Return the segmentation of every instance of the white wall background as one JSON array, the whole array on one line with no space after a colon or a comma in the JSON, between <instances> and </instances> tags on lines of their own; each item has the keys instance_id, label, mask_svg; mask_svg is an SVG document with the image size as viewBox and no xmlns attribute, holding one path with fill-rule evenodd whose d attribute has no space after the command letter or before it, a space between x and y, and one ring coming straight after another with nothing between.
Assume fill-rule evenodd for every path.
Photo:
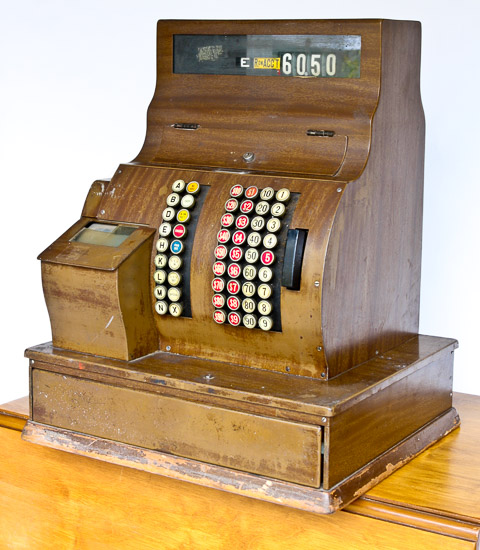
<instances>
[{"instance_id":1,"label":"white wall background","mask_svg":"<svg viewBox=\"0 0 480 550\"><path fill-rule=\"evenodd\" d=\"M0 403L28 394L27 360L23 358L24 348L50 340L50 327L41 287L40 264L35 257L79 217L89 186L96 178L111 177L119 163L131 160L140 150L145 134L146 110L153 93L155 81L155 36L157 19L383 18L420 20L423 26L422 94L427 123L421 333L457 338L461 345L455 356L454 390L480 395L480 361L477 354L480 306L478 261L480 184L478 173L480 116L479 73L480 47L477 0L406 0L390 2L375 0L328 2L301 0L289 2L247 0L235 3L217 0L170 2L147 0L84 0L80 3L56 0L0 2L0 165L2 232L0 303L2 310L0 377Z\"/></svg>"}]
</instances>

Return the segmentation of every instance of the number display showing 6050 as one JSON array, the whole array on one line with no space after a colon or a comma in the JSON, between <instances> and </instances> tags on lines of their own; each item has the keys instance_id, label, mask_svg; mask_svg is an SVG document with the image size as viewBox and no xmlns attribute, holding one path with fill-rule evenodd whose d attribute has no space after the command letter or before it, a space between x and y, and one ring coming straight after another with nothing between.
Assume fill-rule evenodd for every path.
<instances>
[{"instance_id":1,"label":"number display showing 6050","mask_svg":"<svg viewBox=\"0 0 480 550\"><path fill-rule=\"evenodd\" d=\"M324 69L323 76L335 76L337 69L337 59L336 55L332 53L328 54L312 54L308 55L305 53L287 53L282 54L281 61L281 71L283 75L308 76L313 76L317 77L322 76L322 64L324 64Z\"/></svg>"}]
</instances>

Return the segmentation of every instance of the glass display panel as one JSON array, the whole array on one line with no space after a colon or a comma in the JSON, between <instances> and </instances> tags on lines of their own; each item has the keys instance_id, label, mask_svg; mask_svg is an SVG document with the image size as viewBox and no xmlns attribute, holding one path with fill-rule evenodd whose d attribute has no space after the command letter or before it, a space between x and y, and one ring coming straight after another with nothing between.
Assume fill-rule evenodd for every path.
<instances>
[{"instance_id":1,"label":"glass display panel","mask_svg":"<svg viewBox=\"0 0 480 550\"><path fill-rule=\"evenodd\" d=\"M353 35L174 35L173 72L177 74L243 75L256 76L309 77L324 78L360 78L361 44L361 36Z\"/></svg>"},{"instance_id":2,"label":"glass display panel","mask_svg":"<svg viewBox=\"0 0 480 550\"><path fill-rule=\"evenodd\" d=\"M70 241L93 245L97 245L113 247L119 247L136 229L136 227L108 224L92 223L79 231Z\"/></svg>"}]
</instances>

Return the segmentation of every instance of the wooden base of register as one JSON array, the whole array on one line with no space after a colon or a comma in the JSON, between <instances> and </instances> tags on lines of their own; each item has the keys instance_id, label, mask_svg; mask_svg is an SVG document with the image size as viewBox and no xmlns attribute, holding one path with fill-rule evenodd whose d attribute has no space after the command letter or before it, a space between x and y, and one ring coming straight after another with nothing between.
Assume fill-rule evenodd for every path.
<instances>
[{"instance_id":1,"label":"wooden base of register","mask_svg":"<svg viewBox=\"0 0 480 550\"><path fill-rule=\"evenodd\" d=\"M25 440L82 455L311 512L331 513L344 507L457 426L459 419L452 405L451 385L455 340L416 335L404 344L327 382L160 352L129 362L59 350L48 344L27 350L31 371L31 419L22 433Z\"/></svg>"}]
</instances>

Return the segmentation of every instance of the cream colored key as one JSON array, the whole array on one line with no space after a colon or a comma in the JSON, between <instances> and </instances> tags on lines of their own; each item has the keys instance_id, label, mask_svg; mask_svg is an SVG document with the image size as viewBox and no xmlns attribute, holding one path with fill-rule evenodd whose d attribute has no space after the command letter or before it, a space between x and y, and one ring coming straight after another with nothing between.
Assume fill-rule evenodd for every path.
<instances>
[{"instance_id":1,"label":"cream colored key","mask_svg":"<svg viewBox=\"0 0 480 550\"><path fill-rule=\"evenodd\" d=\"M160 315L165 315L168 311L168 305L165 301L161 300L163 301L157 301L155 305L155 311Z\"/></svg>"}]
</instances>

